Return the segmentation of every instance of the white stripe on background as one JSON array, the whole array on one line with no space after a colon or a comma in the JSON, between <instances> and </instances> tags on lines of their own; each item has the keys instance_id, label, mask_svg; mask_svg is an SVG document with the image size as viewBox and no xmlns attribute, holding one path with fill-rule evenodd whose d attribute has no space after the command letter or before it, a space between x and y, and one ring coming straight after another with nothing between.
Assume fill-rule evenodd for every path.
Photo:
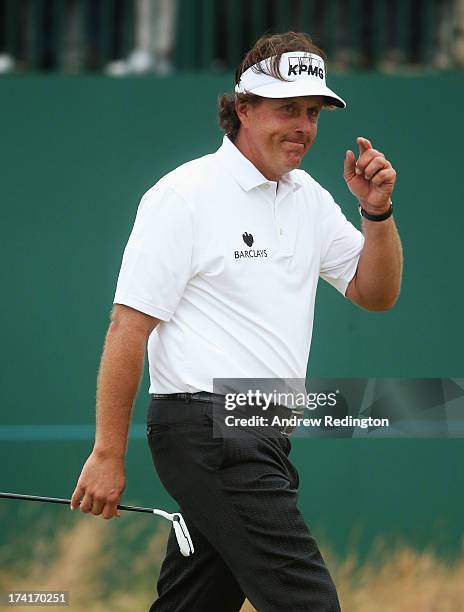
<instances>
[{"instance_id":1,"label":"white stripe on background","mask_svg":"<svg viewBox=\"0 0 464 612\"><path fill-rule=\"evenodd\" d=\"M55 441L86 440L93 439L95 435L95 424L71 424L67 425L55 424L49 424L47 425L0 425L0 441ZM129 437L132 439L141 439L146 437L146 424L133 424L130 429Z\"/></svg>"}]
</instances>

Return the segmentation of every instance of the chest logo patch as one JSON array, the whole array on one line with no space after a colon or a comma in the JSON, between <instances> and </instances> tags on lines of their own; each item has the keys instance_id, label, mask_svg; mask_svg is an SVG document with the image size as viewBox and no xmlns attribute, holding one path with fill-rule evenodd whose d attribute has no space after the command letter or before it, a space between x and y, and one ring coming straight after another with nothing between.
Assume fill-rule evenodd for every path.
<instances>
[{"instance_id":1,"label":"chest logo patch","mask_svg":"<svg viewBox=\"0 0 464 612\"><path fill-rule=\"evenodd\" d=\"M248 233L249 232L244 232L242 235L243 240L248 247L251 247L246 250L238 250L234 251L234 259L251 258L266 258L268 257L266 249L250 249L254 243L254 239L253 235Z\"/></svg>"}]
</instances>

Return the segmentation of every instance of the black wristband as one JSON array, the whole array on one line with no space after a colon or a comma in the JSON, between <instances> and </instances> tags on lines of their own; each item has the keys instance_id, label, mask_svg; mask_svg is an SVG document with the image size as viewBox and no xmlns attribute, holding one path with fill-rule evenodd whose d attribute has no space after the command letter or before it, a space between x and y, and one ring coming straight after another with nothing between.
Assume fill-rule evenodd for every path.
<instances>
[{"instance_id":1,"label":"black wristband","mask_svg":"<svg viewBox=\"0 0 464 612\"><path fill-rule=\"evenodd\" d=\"M369 213L360 205L359 204L359 209L360 215L367 219L371 221L383 221L389 218L393 213L393 206L391 202L388 210L384 213L378 215L374 215Z\"/></svg>"}]
</instances>

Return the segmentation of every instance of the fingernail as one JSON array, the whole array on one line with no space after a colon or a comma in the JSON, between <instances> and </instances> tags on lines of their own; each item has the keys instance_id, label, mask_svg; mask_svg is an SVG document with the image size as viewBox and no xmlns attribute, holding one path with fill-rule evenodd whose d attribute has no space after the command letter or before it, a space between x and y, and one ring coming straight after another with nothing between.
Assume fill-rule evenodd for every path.
<instances>
[{"instance_id":1,"label":"fingernail","mask_svg":"<svg viewBox=\"0 0 464 612\"><path fill-rule=\"evenodd\" d=\"M361 170L357 167L356 166L355 172L357 175L361 174Z\"/></svg>"}]
</instances>

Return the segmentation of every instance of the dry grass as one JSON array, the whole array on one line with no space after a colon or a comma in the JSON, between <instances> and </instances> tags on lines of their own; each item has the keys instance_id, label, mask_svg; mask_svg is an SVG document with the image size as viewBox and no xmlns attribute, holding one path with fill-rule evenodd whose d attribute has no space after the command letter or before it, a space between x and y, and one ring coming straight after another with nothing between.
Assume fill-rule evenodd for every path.
<instances>
[{"instance_id":1,"label":"dry grass","mask_svg":"<svg viewBox=\"0 0 464 612\"><path fill-rule=\"evenodd\" d=\"M338 566L334 574L339 591L343 610L357 612L401 612L405 611L424 612L464 612L464 558L450 565L429 551L421 553L406 547L383 555L382 562L369 563L357 568L353 562L348 560Z\"/></svg>"},{"instance_id":2,"label":"dry grass","mask_svg":"<svg viewBox=\"0 0 464 612\"><path fill-rule=\"evenodd\" d=\"M325 555L338 589L341 605L343 612L464 612L464 558L452 564L448 564L432 553L420 553L407 547L403 547L397 550L374 555L378 560L359 565L353 557L339 563ZM240 612L253 612L256 610L247 602Z\"/></svg>"},{"instance_id":3,"label":"dry grass","mask_svg":"<svg viewBox=\"0 0 464 612\"><path fill-rule=\"evenodd\" d=\"M0 591L15 590L65 590L70 592L71 609L76 612L102 612L109 609L115 612L134 612L147 610L154 596L156 579L164 555L167 536L170 528L168 523L160 522L153 532L153 524L128 515L108 522L91 516L75 515L67 527L56 532L52 542L43 537L29 543L26 557L18 560L14 550L1 549ZM339 562L324 554L336 582L344 612L464 612L464 558L450 565L430 552L422 553L403 547L393 551L376 551L375 559L360 565L352 558ZM255 609L246 602L241 612L251 612ZM41 533L36 524L34 532ZM26 606L16 610L30 610ZM35 609L46 609L38 605Z\"/></svg>"}]
</instances>

